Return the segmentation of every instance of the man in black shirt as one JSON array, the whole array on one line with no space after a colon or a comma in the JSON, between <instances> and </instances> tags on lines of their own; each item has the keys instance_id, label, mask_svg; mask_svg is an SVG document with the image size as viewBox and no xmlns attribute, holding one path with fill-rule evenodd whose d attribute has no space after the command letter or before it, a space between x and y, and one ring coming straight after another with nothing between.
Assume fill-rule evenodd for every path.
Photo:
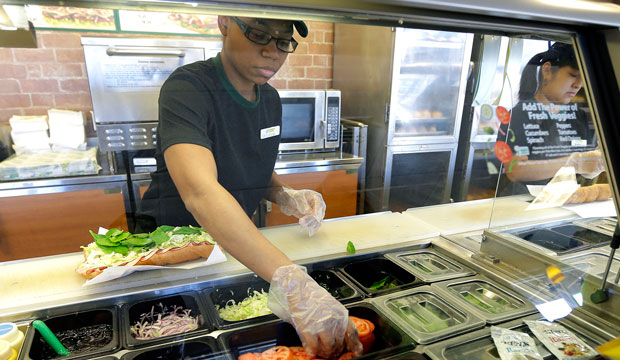
<instances>
[{"instance_id":1,"label":"man in black shirt","mask_svg":"<svg viewBox=\"0 0 620 360\"><path fill-rule=\"evenodd\" d=\"M345 340L353 352L362 353L355 326L348 318L348 311L300 267L296 265L264 237L249 219L262 197L277 203L285 214L292 214L300 218L300 224L312 233L318 229L325 213L325 205L320 194L309 190L294 190L287 187L279 180L274 171L281 130L281 104L278 94L267 82L282 66L288 54L295 50L297 43L293 38L293 25L304 38L308 30L303 22L295 21L219 16L218 24L223 36L223 49L217 57L181 67L172 74L162 87L159 102L160 116L157 137L157 171L152 174L152 183L143 198L141 213L155 219L156 225L201 225L230 254L270 283L269 306L275 314L294 325L307 351L312 355L327 357L336 355L343 349Z\"/></svg>"}]
</instances>

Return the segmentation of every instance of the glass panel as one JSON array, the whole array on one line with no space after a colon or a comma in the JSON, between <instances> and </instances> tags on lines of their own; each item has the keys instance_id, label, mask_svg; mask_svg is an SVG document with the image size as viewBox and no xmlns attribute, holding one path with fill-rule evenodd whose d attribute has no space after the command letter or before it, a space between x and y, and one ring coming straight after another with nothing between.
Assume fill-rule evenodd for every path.
<instances>
[{"instance_id":1,"label":"glass panel","mask_svg":"<svg viewBox=\"0 0 620 360\"><path fill-rule=\"evenodd\" d=\"M403 211L409 208L445 203L449 192L451 159L452 151L394 154L392 161L392 168L388 208L393 211Z\"/></svg>"},{"instance_id":2,"label":"glass panel","mask_svg":"<svg viewBox=\"0 0 620 360\"><path fill-rule=\"evenodd\" d=\"M493 142L488 141L481 143L482 149L473 149L472 158L469 167L469 180L467 183L467 191L465 200L472 200L492 198L494 197L501 166L501 162L498 160L493 151Z\"/></svg>"},{"instance_id":3,"label":"glass panel","mask_svg":"<svg viewBox=\"0 0 620 360\"><path fill-rule=\"evenodd\" d=\"M399 68L395 69L394 89L397 93L391 111L395 126L395 136L423 136L454 135L457 110L457 101L463 68L463 59L465 51L466 34L450 32L412 29L398 29L396 36L396 54L401 57L394 59Z\"/></svg>"},{"instance_id":4,"label":"glass panel","mask_svg":"<svg viewBox=\"0 0 620 360\"><path fill-rule=\"evenodd\" d=\"M572 51L573 33L556 27L548 33L543 23L533 22L520 30L499 24L464 27L453 22L458 13L424 15L342 12L300 10L294 13L281 6L194 4L196 13L236 15L260 28L262 21L251 21L248 15L308 20L309 37L295 36L300 46L280 64L264 65L265 57L249 50L263 49L239 32L231 44L245 44L244 53L217 59L227 63L219 71L240 70L226 83L214 71L211 78L217 86L207 97L190 90L173 103L196 97L186 108L171 112L167 129L157 103L161 82L145 84L143 77L164 66L166 76L178 66L217 66L212 56L221 50L222 36L197 37L199 30L220 31L185 12L190 7L167 1L166 13L151 9L140 16L146 21L157 19L194 33L159 35L115 33L113 37L85 31L36 29L42 46L30 49L2 48L0 119L0 262L8 267L0 284L10 289L0 305L12 311L22 305L38 309L61 300L110 298L108 288L118 295L135 286L167 292L178 284L193 287L209 284L215 275L248 271L234 260L214 269L203 263L197 272L147 271L97 287L82 287L85 281L74 269L84 262L83 247L92 246L101 261L86 265L94 272L126 257L109 256L110 247L129 251L118 235L100 238L99 246L89 231L117 228L145 235L127 241L136 252L150 251L156 235L146 231L162 225L202 226L226 247L230 230L251 218L265 237L252 230L240 235L253 253L255 244L268 239L296 263L341 256L350 242L368 254L392 247L400 248L422 239L441 247L459 235L455 252L465 248L473 253L457 257L465 268L475 268L480 273L510 274L531 293L555 300L567 300L569 310L591 294L579 294L587 278L580 269L601 276L605 261L576 260L554 273L548 264L561 264L563 259L606 248L616 224L615 214L605 215L611 219L595 226L562 207L566 202L588 202L609 207L611 194L598 147L584 83ZM313 241L307 241L308 232L291 213L270 187L274 170L282 183L294 189L317 191L325 202L325 216ZM219 184L203 180L214 174L195 164L210 163L186 154L175 159L196 188L177 189L163 156L171 143L208 147L215 159ZM125 54L108 61L100 88L94 86L88 37L122 40L124 46L108 51ZM433 299L421 299L406 316L444 327L449 311ZM200 43L197 58L179 55L178 49L159 49L142 60L143 48L126 52L129 45L141 46L164 40L169 43ZM308 90L324 94L326 107L280 102L274 90ZM447 264L434 258L416 258L411 263L419 273L434 275L454 270ZM213 215L213 196L223 189L229 193L222 207L242 205L246 213ZM118 111L103 124L96 104L120 93L103 107L108 110L149 108L149 118L133 116L135 112ZM198 194L205 221L199 223L179 194ZM78 164L51 158L68 155L67 146L93 152ZM148 149L103 149L123 139L147 144ZM287 141L311 143L308 149L278 152L278 146ZM29 281L52 268L61 275L58 281ZM468 300L495 307L473 289L462 294ZM31 167L17 169L19 151L32 152L20 160ZM142 216L153 221L150 228L136 227ZM102 60L109 52L98 46L94 58ZM60 13L49 12L55 22L69 21ZM137 101L129 92L149 95L148 101ZM342 130L344 139L326 142ZM469 17L469 21L487 21L488 17ZM164 140L176 131L182 132L178 138ZM340 91L341 97L329 95L328 89ZM72 111L65 113L47 112L54 108ZM534 193L549 184L538 199ZM240 82L249 86L231 90ZM617 274L617 262L610 269Z\"/></svg>"}]
</instances>

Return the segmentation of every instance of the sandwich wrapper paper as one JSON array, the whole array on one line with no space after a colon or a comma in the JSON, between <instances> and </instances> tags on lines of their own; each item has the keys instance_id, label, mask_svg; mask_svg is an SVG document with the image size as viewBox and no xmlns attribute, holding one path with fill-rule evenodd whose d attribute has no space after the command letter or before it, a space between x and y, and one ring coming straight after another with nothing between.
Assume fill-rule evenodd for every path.
<instances>
[{"instance_id":1,"label":"sandwich wrapper paper","mask_svg":"<svg viewBox=\"0 0 620 360\"><path fill-rule=\"evenodd\" d=\"M553 178L535 195L535 198L525 210L535 210L554 207L560 207L566 202L579 187L579 185L576 180L575 167L562 167L557 172ZM528 188L530 192L540 190L536 188L531 188L528 184Z\"/></svg>"},{"instance_id":2,"label":"sandwich wrapper paper","mask_svg":"<svg viewBox=\"0 0 620 360\"><path fill-rule=\"evenodd\" d=\"M578 215L583 218L602 217L614 217L617 215L616 210L614 203L612 199L600 201L594 201L589 203L573 204L564 204L563 208L574 212Z\"/></svg>"},{"instance_id":3,"label":"sandwich wrapper paper","mask_svg":"<svg viewBox=\"0 0 620 360\"><path fill-rule=\"evenodd\" d=\"M579 187L576 181L575 171L573 167L562 167L550 182L546 185L526 185L530 195L536 197L528 207L527 210L531 210L552 207L561 207L577 214L582 218L605 217L612 217L617 216L615 205L612 199L600 201L595 201L586 203L568 204L565 203Z\"/></svg>"},{"instance_id":4,"label":"sandwich wrapper paper","mask_svg":"<svg viewBox=\"0 0 620 360\"><path fill-rule=\"evenodd\" d=\"M187 270L219 263L227 261L227 259L220 247L216 244L210 255L206 260L202 259L198 259L191 261L175 264L163 266L149 265L119 266L112 266L105 269L97 276L87 281L83 285L83 287L89 286L105 282L126 276L134 272L139 271L162 269L178 269ZM101 234L105 234L108 230L100 227L98 233Z\"/></svg>"}]
</instances>

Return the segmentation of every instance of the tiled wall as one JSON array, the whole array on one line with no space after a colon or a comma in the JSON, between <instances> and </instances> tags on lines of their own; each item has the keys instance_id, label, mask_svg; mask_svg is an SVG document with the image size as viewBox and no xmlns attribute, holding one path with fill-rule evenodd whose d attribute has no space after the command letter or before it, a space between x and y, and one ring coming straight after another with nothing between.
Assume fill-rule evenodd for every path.
<instances>
[{"instance_id":1,"label":"tiled wall","mask_svg":"<svg viewBox=\"0 0 620 360\"><path fill-rule=\"evenodd\" d=\"M92 109L83 51L80 41L80 36L114 36L110 34L100 34L60 31L37 31L37 38L39 47L35 49L0 48L0 124L7 122L12 115L33 115L44 114L51 108L88 111ZM310 32L307 38L297 39L300 43L295 53L290 55L286 63L269 83L278 89L326 89L332 86L332 72L333 24L310 22L308 25ZM133 35L130 37L144 37L144 35Z\"/></svg>"}]
</instances>

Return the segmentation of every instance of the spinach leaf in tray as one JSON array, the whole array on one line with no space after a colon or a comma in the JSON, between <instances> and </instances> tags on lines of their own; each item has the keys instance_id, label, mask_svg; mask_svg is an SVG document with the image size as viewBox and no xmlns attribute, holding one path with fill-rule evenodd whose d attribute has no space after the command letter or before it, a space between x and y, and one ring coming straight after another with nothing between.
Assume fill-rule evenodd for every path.
<instances>
[{"instance_id":1,"label":"spinach leaf in tray","mask_svg":"<svg viewBox=\"0 0 620 360\"><path fill-rule=\"evenodd\" d=\"M387 276L377 282L374 282L369 288L369 289L374 290L382 290L392 288L397 286L398 284L396 279L390 281L390 276Z\"/></svg>"}]
</instances>

